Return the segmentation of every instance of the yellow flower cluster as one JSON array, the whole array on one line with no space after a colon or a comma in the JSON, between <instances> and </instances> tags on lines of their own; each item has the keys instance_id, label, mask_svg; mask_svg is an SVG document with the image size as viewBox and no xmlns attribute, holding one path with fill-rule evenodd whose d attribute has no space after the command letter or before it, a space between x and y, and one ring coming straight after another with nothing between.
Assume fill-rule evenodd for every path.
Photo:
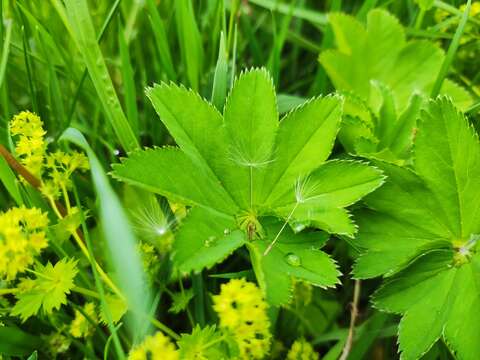
<instances>
[{"instance_id":1,"label":"yellow flower cluster","mask_svg":"<svg viewBox=\"0 0 480 360\"><path fill-rule=\"evenodd\" d=\"M254 284L242 279L232 279L226 284L222 284L220 294L213 297L214 309L217 313L219 317L221 327L231 332L239 347L241 359L261 359L265 357L270 350L271 335L269 330L270 324L266 311L267 305L262 296L261 290Z\"/></svg>"},{"instance_id":2,"label":"yellow flower cluster","mask_svg":"<svg viewBox=\"0 0 480 360\"><path fill-rule=\"evenodd\" d=\"M32 174L40 178L42 174L46 148L46 144L44 137L46 133L43 128L43 123L38 115L35 114L28 111L23 111L14 116L10 123L10 131L13 136L18 136L16 143L15 151L21 162Z\"/></svg>"},{"instance_id":3,"label":"yellow flower cluster","mask_svg":"<svg viewBox=\"0 0 480 360\"><path fill-rule=\"evenodd\" d=\"M156 274L159 268L160 263L158 255L156 250L154 246L150 244L141 242L137 245L137 249L138 249L142 259L143 267L145 272L148 276L149 280L153 281Z\"/></svg>"},{"instance_id":4,"label":"yellow flower cluster","mask_svg":"<svg viewBox=\"0 0 480 360\"><path fill-rule=\"evenodd\" d=\"M34 257L40 253L42 249L47 246L47 242L45 230L48 224L48 220L47 215L36 208L29 209L23 206L16 208L12 208L5 212L0 214L0 279L13 280L17 274L22 272L34 262Z\"/></svg>"},{"instance_id":5,"label":"yellow flower cluster","mask_svg":"<svg viewBox=\"0 0 480 360\"><path fill-rule=\"evenodd\" d=\"M98 318L95 309L95 304L90 302L85 304L83 308L83 312L87 315L89 319L87 319L81 311L75 309L75 316L70 326L70 333L73 337L78 338L86 338L92 335L95 329L95 325L90 322L92 321L96 323L98 322Z\"/></svg>"},{"instance_id":6,"label":"yellow flower cluster","mask_svg":"<svg viewBox=\"0 0 480 360\"><path fill-rule=\"evenodd\" d=\"M72 184L70 177L74 171L78 170L82 171L90 169L87 157L82 153L74 151L70 153L66 153L62 151L56 151L46 156L46 167L48 171L48 178L44 179L41 189L42 192L46 197L56 199L62 193L64 193L71 188Z\"/></svg>"},{"instance_id":7,"label":"yellow flower cluster","mask_svg":"<svg viewBox=\"0 0 480 360\"><path fill-rule=\"evenodd\" d=\"M158 332L152 336L148 336L143 342L143 343L136 347L131 350L128 356L128 360L179 360L179 353L174 344L170 340L167 336L160 332Z\"/></svg>"},{"instance_id":8,"label":"yellow flower cluster","mask_svg":"<svg viewBox=\"0 0 480 360\"><path fill-rule=\"evenodd\" d=\"M299 339L294 342L287 355L287 360L319 360L319 355L314 350L311 344L304 339Z\"/></svg>"},{"instance_id":9,"label":"yellow flower cluster","mask_svg":"<svg viewBox=\"0 0 480 360\"><path fill-rule=\"evenodd\" d=\"M27 111L23 111L14 116L10 123L10 131L12 135L17 137L15 150L20 162L34 175L42 182L41 189L42 193L47 197L51 199L57 199L60 194L66 195L66 191L71 188L71 181L70 177L75 170L87 170L89 167L88 159L84 154L74 151L70 153L66 153L62 151L56 151L52 153L47 153L47 145L44 139L46 133L43 128L43 123L38 115Z\"/></svg>"},{"instance_id":10,"label":"yellow flower cluster","mask_svg":"<svg viewBox=\"0 0 480 360\"><path fill-rule=\"evenodd\" d=\"M480 2L473 2L471 5L469 15L470 17L474 17L480 14ZM466 4L464 4L459 7L460 11L464 12L466 8Z\"/></svg>"}]
</instances>

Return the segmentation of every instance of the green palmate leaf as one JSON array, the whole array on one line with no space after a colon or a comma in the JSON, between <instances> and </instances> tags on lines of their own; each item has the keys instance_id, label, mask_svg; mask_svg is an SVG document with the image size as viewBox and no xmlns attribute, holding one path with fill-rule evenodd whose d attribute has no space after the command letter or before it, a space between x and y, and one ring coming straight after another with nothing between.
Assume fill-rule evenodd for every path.
<instances>
[{"instance_id":1,"label":"green palmate leaf","mask_svg":"<svg viewBox=\"0 0 480 360\"><path fill-rule=\"evenodd\" d=\"M182 292L172 293L171 296L172 300L172 304L168 311L175 314L179 314L181 312L186 310L190 302L193 298L195 296L193 288L191 288Z\"/></svg>"},{"instance_id":2,"label":"green palmate leaf","mask_svg":"<svg viewBox=\"0 0 480 360\"><path fill-rule=\"evenodd\" d=\"M42 309L44 313L49 314L55 309L59 309L62 304L66 304L66 295L70 293L74 285L73 281L78 271L76 265L76 261L66 258L56 263L54 267L49 261L46 266L38 265L35 270L36 279L23 279L20 286L21 290L16 296L18 300L12 310L12 315L20 316L23 321L36 314Z\"/></svg>"},{"instance_id":3,"label":"green palmate leaf","mask_svg":"<svg viewBox=\"0 0 480 360\"><path fill-rule=\"evenodd\" d=\"M228 344L222 340L223 335L218 331L216 330L215 325L206 327L202 329L197 325L193 330L191 334L183 334L178 342L180 358L185 359L225 359L230 358Z\"/></svg>"},{"instance_id":4,"label":"green palmate leaf","mask_svg":"<svg viewBox=\"0 0 480 360\"><path fill-rule=\"evenodd\" d=\"M291 190L291 185L300 177L306 176L313 170L322 164L329 156L333 147L335 138L338 131L341 118L341 100L337 95L317 98L305 103L286 115L280 124L277 137L277 147L275 153L275 160L272 165L272 169L266 179L266 189L272 189L267 192L267 203L273 203L278 197L283 195L286 191Z\"/></svg>"},{"instance_id":5,"label":"green palmate leaf","mask_svg":"<svg viewBox=\"0 0 480 360\"><path fill-rule=\"evenodd\" d=\"M225 126L227 131L229 144L229 151L231 159L237 166L233 167L229 175L237 179L237 184L241 185L241 191L235 193L236 201L244 208L257 204L261 194L266 165L272 162L273 150L278 124L278 115L275 90L272 80L265 69L243 72L235 82L234 86L227 99L224 112Z\"/></svg>"},{"instance_id":6,"label":"green palmate leaf","mask_svg":"<svg viewBox=\"0 0 480 360\"><path fill-rule=\"evenodd\" d=\"M268 246L279 232L282 224L271 219L265 221L265 229L266 235L263 239L254 241L249 248L252 255L255 271L260 284L266 294L267 300L274 305L280 305L289 301L292 293L293 279L301 280L323 288L332 287L339 283L338 278L340 274L334 261L320 249L327 241L329 236L325 233L317 232L295 234L291 229L284 230L278 239L277 244L266 256L263 255Z\"/></svg>"},{"instance_id":7,"label":"green palmate leaf","mask_svg":"<svg viewBox=\"0 0 480 360\"><path fill-rule=\"evenodd\" d=\"M429 41L407 41L403 28L395 17L383 10L376 9L369 12L366 26L350 16L343 14L329 14L329 21L332 27L337 46L336 50L328 50L320 54L320 60L336 89L346 93L345 115L354 118L349 120L340 133L340 139L348 151L383 159L393 162L409 158L416 121L421 106L429 94L445 56L442 50ZM467 92L453 82L449 81L443 84L441 93L450 95L458 105L467 108L472 101Z\"/></svg>"},{"instance_id":8,"label":"green palmate leaf","mask_svg":"<svg viewBox=\"0 0 480 360\"><path fill-rule=\"evenodd\" d=\"M339 49L326 51L320 55L320 61L338 90L352 91L372 105L373 108L378 110L379 102L378 95L372 87L371 80L379 81L392 89L398 109L402 112L414 91L423 91L432 84L441 65L444 56L442 51L431 43L424 41L406 41L403 28L396 18L384 10L374 9L368 15L366 27L353 17L343 14L330 14L329 19Z\"/></svg>"},{"instance_id":9,"label":"green palmate leaf","mask_svg":"<svg viewBox=\"0 0 480 360\"><path fill-rule=\"evenodd\" d=\"M415 153L415 168L446 211L446 222L451 230L460 240L468 238L472 234L480 234L480 146L477 135L473 129L467 125L463 116L447 99L441 99L430 106L422 115L422 121L419 125L419 130L417 135Z\"/></svg>"},{"instance_id":10,"label":"green palmate leaf","mask_svg":"<svg viewBox=\"0 0 480 360\"><path fill-rule=\"evenodd\" d=\"M383 181L380 171L365 164L353 161L325 162L331 152L341 118L342 99L337 96L321 97L314 99L295 109L279 122L274 88L266 70L254 69L240 75L227 99L223 116L210 104L193 92L175 85L157 85L147 91L157 112L179 146L180 150L168 149L147 150L133 153L119 165L114 166L114 176L121 180L148 189L193 207L179 228L174 246L174 260L182 272L197 271L221 261L247 241L259 238L266 242L263 219L274 214L286 220L302 222L301 226L315 226L333 233L354 234L355 227L345 208L380 186ZM319 273L324 265L328 271L328 256L318 253L319 265L311 270ZM263 261L257 255L258 247L252 253L252 261L257 265ZM309 251L311 244L301 243L295 249ZM274 262L269 262L265 273L273 272ZM301 189L307 193L297 194L299 182L304 185ZM289 296L283 296L277 302L286 300ZM257 276L263 277L263 272L256 271ZM292 243L298 238L291 236Z\"/></svg>"},{"instance_id":11,"label":"green palmate leaf","mask_svg":"<svg viewBox=\"0 0 480 360\"><path fill-rule=\"evenodd\" d=\"M380 186L383 182L382 172L361 162L336 160L326 162L304 178L297 181L295 192L288 192L273 205L274 212L284 216L292 212L291 219L302 222L309 222L317 227L339 234L353 235L355 228L347 213L343 208L354 203Z\"/></svg>"},{"instance_id":12,"label":"green palmate leaf","mask_svg":"<svg viewBox=\"0 0 480 360\"><path fill-rule=\"evenodd\" d=\"M161 84L147 90L147 94L161 119L184 153L213 181L218 183L219 191L228 203L226 205L235 210L235 204L226 191L219 186L223 183L223 187L234 188L235 184L227 181L223 176L222 168L228 165L228 148L225 131L222 126L223 120L221 114L209 103L203 99L197 94L183 87L172 85ZM184 173L185 177L189 172L188 170Z\"/></svg>"},{"instance_id":13,"label":"green palmate leaf","mask_svg":"<svg viewBox=\"0 0 480 360\"><path fill-rule=\"evenodd\" d=\"M228 195L213 177L204 173L184 153L175 148L157 148L134 153L120 165L114 165L114 176L119 179L157 193L186 204L196 205L225 214L235 214L235 204L229 200ZM175 169L164 170L175 164Z\"/></svg>"},{"instance_id":14,"label":"green palmate leaf","mask_svg":"<svg viewBox=\"0 0 480 360\"><path fill-rule=\"evenodd\" d=\"M389 278L373 297L375 305L384 310L403 314L399 329L399 345L403 359L417 359L427 352L439 338L443 338L450 350L460 359L475 359L480 351L480 325L477 308L480 302L480 259L478 252L480 221L478 214L480 190L480 144L474 130L449 100L444 97L430 102L421 115L414 152L415 172L388 163L376 162L388 177L387 183L377 192L364 199L371 210L362 210L356 214L360 228L357 243L368 250L357 259L354 272L357 277L366 278L382 275Z\"/></svg>"},{"instance_id":15,"label":"green palmate leaf","mask_svg":"<svg viewBox=\"0 0 480 360\"><path fill-rule=\"evenodd\" d=\"M236 229L237 225L233 217L220 216L210 211L200 208L194 208L189 213L186 220L182 224L177 234L174 244L174 258L181 271L188 272L192 270L199 271L205 267L210 267L219 262L229 255L236 249L244 244L245 238L245 234L241 231Z\"/></svg>"}]
</instances>

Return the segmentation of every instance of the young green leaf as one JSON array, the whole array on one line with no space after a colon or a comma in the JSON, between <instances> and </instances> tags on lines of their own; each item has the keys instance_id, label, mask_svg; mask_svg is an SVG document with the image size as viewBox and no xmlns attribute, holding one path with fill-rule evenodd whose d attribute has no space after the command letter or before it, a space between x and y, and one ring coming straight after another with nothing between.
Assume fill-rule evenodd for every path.
<instances>
[{"instance_id":1,"label":"young green leaf","mask_svg":"<svg viewBox=\"0 0 480 360\"><path fill-rule=\"evenodd\" d=\"M362 210L358 214L360 229L357 243L368 250L357 260L354 270L356 277L367 278L382 275L389 278L373 297L375 305L384 310L403 314L399 329L400 350L404 359L419 359L441 336L455 356L462 359L475 359L480 351L479 343L480 325L477 308L480 302L478 241L480 237L479 203L480 199L480 143L474 130L449 99L442 97L430 102L421 115L414 152L415 157L414 172L391 164L376 162L388 177L387 183L377 192L364 199L371 210Z\"/></svg>"},{"instance_id":2,"label":"young green leaf","mask_svg":"<svg viewBox=\"0 0 480 360\"><path fill-rule=\"evenodd\" d=\"M18 300L12 310L12 315L19 316L24 321L36 314L42 309L45 314L51 314L54 309L59 309L61 305L66 304L66 297L70 292L74 286L73 280L78 272L76 265L77 261L65 258L56 263L54 266L49 262L44 266L40 264L36 267L34 273L37 277L34 279L24 278L20 286L22 290L15 296Z\"/></svg>"}]
</instances>

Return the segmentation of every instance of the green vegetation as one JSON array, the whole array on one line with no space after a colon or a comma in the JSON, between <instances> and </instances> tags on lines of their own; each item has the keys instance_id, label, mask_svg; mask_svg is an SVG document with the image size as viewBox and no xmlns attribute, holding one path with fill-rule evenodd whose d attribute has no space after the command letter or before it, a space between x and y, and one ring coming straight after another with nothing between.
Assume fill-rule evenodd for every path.
<instances>
[{"instance_id":1,"label":"green vegetation","mask_svg":"<svg viewBox=\"0 0 480 360\"><path fill-rule=\"evenodd\" d=\"M3 0L0 5L0 341L0 359L307 359L409 359L475 360L480 357L480 148L479 138L480 80L478 65L480 38L480 2L448 0L357 0L353 1L273 0L126 0L104 1L74 0Z\"/></svg>"}]
</instances>

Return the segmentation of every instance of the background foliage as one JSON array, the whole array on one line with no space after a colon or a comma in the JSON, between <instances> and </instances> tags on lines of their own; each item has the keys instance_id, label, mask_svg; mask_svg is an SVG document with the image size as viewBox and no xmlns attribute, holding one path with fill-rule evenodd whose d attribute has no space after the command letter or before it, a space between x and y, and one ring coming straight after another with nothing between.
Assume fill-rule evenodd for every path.
<instances>
[{"instance_id":1,"label":"background foliage","mask_svg":"<svg viewBox=\"0 0 480 360\"><path fill-rule=\"evenodd\" d=\"M157 319L178 333L191 333L195 323L203 327L216 321L210 294L217 294L226 278L242 276L255 281L248 251L243 247L225 263L208 262L211 269L182 279L173 274L170 256L162 256L151 280L152 294L139 294L138 280L142 276L124 268L134 269L142 259L131 259L135 237L170 242L175 218L185 210L166 201L106 176L114 164L142 147L167 146L182 142L167 121L158 121L162 101L181 110L184 88L164 85L144 93L152 84L171 81L192 89L221 111L236 77L250 67L265 67L272 78L280 116L312 97L338 92L345 102L341 129L331 152L335 158L346 158L348 153L371 159L386 175L417 183L411 174L396 167L411 164L411 128L424 97L449 94L457 106L468 114L469 124L478 129L480 75L478 71L480 15L477 3L473 3L469 19L463 16L462 1L413 1L369 0L359 1L191 0L41 1L3 0L0 7L0 144L13 151L8 123L14 115L27 108L42 117L51 145L66 150L74 144L86 150L90 160L94 186L87 173L74 176L75 196L86 212L81 221L88 253L95 254L123 284L130 303L141 309L130 321L129 329L141 337L145 312L152 311ZM361 232L358 241L344 235L333 236L322 249L337 261L341 285L329 290L315 288L307 304L300 295L284 308L272 308L273 336L289 347L298 337L305 336L325 360L339 358L348 335L351 302L357 289L359 311L353 345L348 359L389 359L398 357L397 333L400 317L377 309L405 313L405 304L391 304L388 284L375 293L373 306L370 298L383 282L380 278L364 280L356 288L351 272L363 279L388 273L389 248L365 243ZM28 356L37 348L41 358L60 344L56 343L82 302L77 294L71 294L65 311L23 324L2 313L0 332L0 354ZM109 329L97 324L99 336L84 343L71 337L67 358L101 358L110 333L114 332L115 299L104 298L101 302L112 310L102 314ZM22 183L12 181L12 174L0 157L0 209L5 210L24 201L46 210L49 205ZM426 353L425 359L450 359L454 357L442 341L431 347L408 343L400 349L423 347L425 351L411 352L411 359ZM379 206L379 214L369 215L362 202L352 207L361 229L366 217L385 216L399 209ZM112 347L138 340L124 325L114 339ZM94 265L84 257L80 266L93 276L85 282L91 285L100 281ZM145 222L144 212L159 215L154 220L165 226L156 235L142 230L159 224ZM429 113L451 113L451 119L464 119L443 102L440 109L430 106ZM442 148L441 134L421 140ZM69 243L63 247L70 257L81 253ZM395 194L406 208L412 204L394 189ZM276 106L267 95L260 107ZM378 28L363 25L376 16ZM363 246L371 249L355 264ZM270 132L256 133L260 143ZM151 310L145 303L148 299L158 305ZM397 18L382 18L384 9ZM390 198L387 186L378 195ZM368 197L366 203L375 208L375 198ZM383 261L368 257L377 251ZM186 271L195 270L196 263L186 265ZM460 134L470 141L469 129ZM200 106L192 110L192 116L200 114ZM418 94L418 103L410 99L412 93ZM371 79L382 79L381 84L371 84ZM402 105L392 110L392 101ZM76 127L81 133L65 129ZM126 226L128 216L133 226Z\"/></svg>"}]
</instances>

